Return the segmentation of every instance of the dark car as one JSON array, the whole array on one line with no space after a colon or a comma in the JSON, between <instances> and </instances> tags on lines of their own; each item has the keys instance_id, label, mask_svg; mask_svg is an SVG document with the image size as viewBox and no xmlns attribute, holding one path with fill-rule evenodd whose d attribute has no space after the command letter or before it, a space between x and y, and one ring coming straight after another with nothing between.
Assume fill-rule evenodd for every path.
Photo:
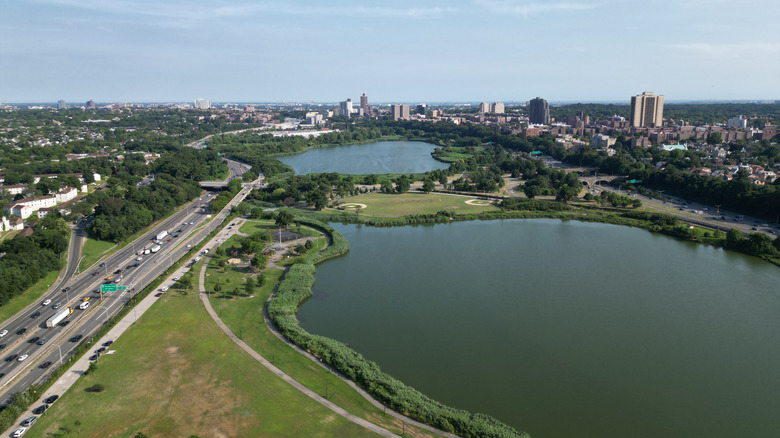
<instances>
[{"instance_id":1,"label":"dark car","mask_svg":"<svg viewBox=\"0 0 780 438\"><path fill-rule=\"evenodd\" d=\"M9 356L4 360L7 362L13 361L18 356L15 354L13 354Z\"/></svg>"},{"instance_id":2,"label":"dark car","mask_svg":"<svg viewBox=\"0 0 780 438\"><path fill-rule=\"evenodd\" d=\"M104 347L102 347L97 350L96 349L96 353L100 354L104 352L105 350L106 352L106 348Z\"/></svg>"},{"instance_id":3,"label":"dark car","mask_svg":"<svg viewBox=\"0 0 780 438\"><path fill-rule=\"evenodd\" d=\"M5 348L6 346L6 344L0 344L0 350Z\"/></svg>"},{"instance_id":4,"label":"dark car","mask_svg":"<svg viewBox=\"0 0 780 438\"><path fill-rule=\"evenodd\" d=\"M63 327L67 326L70 322L70 320L66 320L59 324L62 328Z\"/></svg>"},{"instance_id":5,"label":"dark car","mask_svg":"<svg viewBox=\"0 0 780 438\"><path fill-rule=\"evenodd\" d=\"M111 345L112 345L113 341L111 340L107 341L102 345L107 347Z\"/></svg>"},{"instance_id":6,"label":"dark car","mask_svg":"<svg viewBox=\"0 0 780 438\"><path fill-rule=\"evenodd\" d=\"M16 333L17 335L21 335L25 333L27 330L26 328L23 328L19 329Z\"/></svg>"},{"instance_id":7,"label":"dark car","mask_svg":"<svg viewBox=\"0 0 780 438\"><path fill-rule=\"evenodd\" d=\"M179 234L176 234L172 237L177 238L179 237Z\"/></svg>"},{"instance_id":8,"label":"dark car","mask_svg":"<svg viewBox=\"0 0 780 438\"><path fill-rule=\"evenodd\" d=\"M114 271L114 274L117 275L122 273L122 270L120 269L116 269L118 270Z\"/></svg>"},{"instance_id":9,"label":"dark car","mask_svg":"<svg viewBox=\"0 0 780 438\"><path fill-rule=\"evenodd\" d=\"M36 343L39 345L44 345L48 340L47 338L43 338L41 339Z\"/></svg>"},{"instance_id":10,"label":"dark car","mask_svg":"<svg viewBox=\"0 0 780 438\"><path fill-rule=\"evenodd\" d=\"M32 411L34 414L39 415L45 412L48 407L49 406L45 404L43 405L42 405Z\"/></svg>"},{"instance_id":11,"label":"dark car","mask_svg":"<svg viewBox=\"0 0 780 438\"><path fill-rule=\"evenodd\" d=\"M101 267L105 267L106 266L106 262L101 262L99 266Z\"/></svg>"},{"instance_id":12,"label":"dark car","mask_svg":"<svg viewBox=\"0 0 780 438\"><path fill-rule=\"evenodd\" d=\"M0 373L0 378L4 377L5 375L5 373Z\"/></svg>"},{"instance_id":13,"label":"dark car","mask_svg":"<svg viewBox=\"0 0 780 438\"><path fill-rule=\"evenodd\" d=\"M51 404L55 402L59 397L59 395L52 395L44 400L44 403L49 404Z\"/></svg>"},{"instance_id":14,"label":"dark car","mask_svg":"<svg viewBox=\"0 0 780 438\"><path fill-rule=\"evenodd\" d=\"M46 362L42 363L40 366L41 369L45 369L51 366L52 364L51 360Z\"/></svg>"},{"instance_id":15,"label":"dark car","mask_svg":"<svg viewBox=\"0 0 780 438\"><path fill-rule=\"evenodd\" d=\"M40 338L41 337L34 337L28 340L29 343L33 343L37 342Z\"/></svg>"},{"instance_id":16,"label":"dark car","mask_svg":"<svg viewBox=\"0 0 780 438\"><path fill-rule=\"evenodd\" d=\"M31 316L31 318L36 318L40 316L42 314L39 311L34 313Z\"/></svg>"},{"instance_id":17,"label":"dark car","mask_svg":"<svg viewBox=\"0 0 780 438\"><path fill-rule=\"evenodd\" d=\"M160 297L164 294L161 292L157 293L153 296L158 297Z\"/></svg>"},{"instance_id":18,"label":"dark car","mask_svg":"<svg viewBox=\"0 0 780 438\"><path fill-rule=\"evenodd\" d=\"M66 292L72 289L70 288L72 287L68 286L64 288L63 291Z\"/></svg>"},{"instance_id":19,"label":"dark car","mask_svg":"<svg viewBox=\"0 0 780 438\"><path fill-rule=\"evenodd\" d=\"M97 276L100 272L98 271L96 271L92 273L92 276Z\"/></svg>"},{"instance_id":20,"label":"dark car","mask_svg":"<svg viewBox=\"0 0 780 438\"><path fill-rule=\"evenodd\" d=\"M99 355L95 354L89 357L89 361L95 361L97 360Z\"/></svg>"},{"instance_id":21,"label":"dark car","mask_svg":"<svg viewBox=\"0 0 780 438\"><path fill-rule=\"evenodd\" d=\"M72 342L77 342L84 336L80 334L70 338L71 343Z\"/></svg>"}]
</instances>

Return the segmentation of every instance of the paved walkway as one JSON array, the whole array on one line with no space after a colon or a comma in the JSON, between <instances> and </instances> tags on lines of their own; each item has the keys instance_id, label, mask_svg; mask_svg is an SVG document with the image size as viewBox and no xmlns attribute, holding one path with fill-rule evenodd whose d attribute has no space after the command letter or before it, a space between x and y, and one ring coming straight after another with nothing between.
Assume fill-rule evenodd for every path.
<instances>
[{"instance_id":1,"label":"paved walkway","mask_svg":"<svg viewBox=\"0 0 780 438\"><path fill-rule=\"evenodd\" d=\"M234 334L230 329L219 317L210 304L207 293L205 290L205 276L207 265L204 261L199 274L199 282L200 296L208 313L218 325L228 336L232 340L241 348L266 368L301 392L334 412L355 423L382 436L389 437L400 437L389 431L352 414L321 396L298 382L279 369L249 346ZM223 230L206 245L212 248L212 244L220 243L214 239L224 237L225 231ZM238 228L243 222L237 224Z\"/></svg>"}]
</instances>

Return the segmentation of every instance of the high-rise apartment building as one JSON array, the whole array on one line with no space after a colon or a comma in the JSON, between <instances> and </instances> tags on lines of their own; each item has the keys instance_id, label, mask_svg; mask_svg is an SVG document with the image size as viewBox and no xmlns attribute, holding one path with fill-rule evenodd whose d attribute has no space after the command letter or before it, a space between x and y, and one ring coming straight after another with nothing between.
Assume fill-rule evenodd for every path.
<instances>
[{"instance_id":1,"label":"high-rise apartment building","mask_svg":"<svg viewBox=\"0 0 780 438\"><path fill-rule=\"evenodd\" d=\"M66 109L67 107L66 102L63 100L58 100L57 105L58 103L58 109Z\"/></svg>"},{"instance_id":2,"label":"high-rise apartment building","mask_svg":"<svg viewBox=\"0 0 780 438\"><path fill-rule=\"evenodd\" d=\"M490 112L494 114L503 114L505 111L505 107L503 103L501 102L493 102L490 107L491 111Z\"/></svg>"},{"instance_id":3,"label":"high-rise apartment building","mask_svg":"<svg viewBox=\"0 0 780 438\"><path fill-rule=\"evenodd\" d=\"M739 115L738 117L728 119L727 124L727 128L733 128L731 127L745 129L747 128L747 120L743 115Z\"/></svg>"},{"instance_id":4,"label":"high-rise apartment building","mask_svg":"<svg viewBox=\"0 0 780 438\"><path fill-rule=\"evenodd\" d=\"M410 106L401 104L392 104L391 107L391 112L393 120L406 119L410 118Z\"/></svg>"},{"instance_id":5,"label":"high-rise apartment building","mask_svg":"<svg viewBox=\"0 0 780 438\"><path fill-rule=\"evenodd\" d=\"M369 113L368 102L368 98L364 92L360 98L360 107L362 110L364 116L368 115Z\"/></svg>"},{"instance_id":6,"label":"high-rise apartment building","mask_svg":"<svg viewBox=\"0 0 780 438\"><path fill-rule=\"evenodd\" d=\"M531 124L549 124L550 122L549 104L546 100L539 97L531 100L529 104L529 120Z\"/></svg>"},{"instance_id":7,"label":"high-rise apartment building","mask_svg":"<svg viewBox=\"0 0 780 438\"><path fill-rule=\"evenodd\" d=\"M205 99L195 99L194 104L195 108L200 109L209 109L211 108L211 104L209 100Z\"/></svg>"},{"instance_id":8,"label":"high-rise apartment building","mask_svg":"<svg viewBox=\"0 0 780 438\"><path fill-rule=\"evenodd\" d=\"M490 113L491 107L489 103L487 102L481 102L479 112L482 113Z\"/></svg>"},{"instance_id":9,"label":"high-rise apartment building","mask_svg":"<svg viewBox=\"0 0 780 438\"><path fill-rule=\"evenodd\" d=\"M352 100L350 99L345 100L347 101L340 102L339 107L339 115L344 115L348 117L351 117L352 111Z\"/></svg>"},{"instance_id":10,"label":"high-rise apartment building","mask_svg":"<svg viewBox=\"0 0 780 438\"><path fill-rule=\"evenodd\" d=\"M653 92L644 92L640 95L632 96L631 100L630 117L630 126L635 127L642 127L646 128L659 127L663 126L663 111L664 95L654 96Z\"/></svg>"},{"instance_id":11,"label":"high-rise apartment building","mask_svg":"<svg viewBox=\"0 0 780 438\"><path fill-rule=\"evenodd\" d=\"M90 99L90 100L86 102L86 108L91 108L89 109L95 108L95 104L94 100Z\"/></svg>"}]
</instances>

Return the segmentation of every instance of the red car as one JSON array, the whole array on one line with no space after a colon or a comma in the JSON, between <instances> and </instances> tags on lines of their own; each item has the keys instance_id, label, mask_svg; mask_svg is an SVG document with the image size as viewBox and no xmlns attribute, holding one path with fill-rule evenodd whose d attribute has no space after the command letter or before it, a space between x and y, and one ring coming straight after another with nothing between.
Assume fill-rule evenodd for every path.
<instances>
[{"instance_id":1,"label":"red car","mask_svg":"<svg viewBox=\"0 0 780 438\"><path fill-rule=\"evenodd\" d=\"M92 276L95 276L99 274L100 272L98 271L96 271L92 273Z\"/></svg>"},{"instance_id":2,"label":"red car","mask_svg":"<svg viewBox=\"0 0 780 438\"><path fill-rule=\"evenodd\" d=\"M156 292L155 297L160 297L164 294L161 292L157 293Z\"/></svg>"}]
</instances>

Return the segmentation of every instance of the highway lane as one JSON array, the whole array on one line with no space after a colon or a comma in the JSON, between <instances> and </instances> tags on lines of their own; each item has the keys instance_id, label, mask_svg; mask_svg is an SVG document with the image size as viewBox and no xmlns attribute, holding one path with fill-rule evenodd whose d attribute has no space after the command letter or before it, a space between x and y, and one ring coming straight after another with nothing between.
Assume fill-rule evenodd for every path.
<instances>
[{"instance_id":1,"label":"highway lane","mask_svg":"<svg viewBox=\"0 0 780 438\"><path fill-rule=\"evenodd\" d=\"M231 207L240 203L258 182L246 184L226 208L215 216L213 220L203 227L196 227L207 218L207 212L187 208L184 215L180 212L174 215L163 225L157 227L138 240L145 243L158 233L162 226L170 227L168 231L178 229L174 224L186 224L187 229L182 228L182 233L191 232L185 239L183 233L179 238L165 243L157 254L144 255L137 268L131 268L120 283L129 286L125 291L103 295L102 301L93 291L101 281L93 279L89 271L78 278L89 285L84 289L71 288L84 291L71 299L71 303L77 303L83 295L90 295L95 303L86 311L76 310L67 320L72 321L65 327L37 330L47 333L50 340L43 346L26 342L33 336L26 333L15 342L14 350L4 349L0 358L4 358L11 354L30 354L24 362L16 361L0 362L0 373L7 374L0 379L1 388L0 401L3 405L10 402L12 395L27 388L31 384L40 382L59 364L60 360L67 360L79 342L91 342L91 335L139 291L190 250L186 244L196 245L216 228L221 226ZM126 248L108 259L107 266L103 268L103 273L112 271L117 266L123 266L130 263L135 264L137 255ZM78 342L70 342L73 336L80 334L84 337ZM51 368L43 369L39 366L45 362L53 362ZM196 206L208 200L208 197L196 200Z\"/></svg>"},{"instance_id":2,"label":"highway lane","mask_svg":"<svg viewBox=\"0 0 780 438\"><path fill-rule=\"evenodd\" d=\"M98 269L91 269L65 284L71 289L65 292L58 288L44 295L40 301L29 306L14 317L0 325L0 330L8 330L8 334L0 338L0 345L7 345L0 350L0 358L5 358L13 354L30 354L29 358L23 362L13 361L0 361L0 373L5 373L0 379L1 394L0 399L4 403L11 394L21 389L16 381L12 387L6 388L21 368L29 368L29 363L41 361L39 357L42 350L51 350L55 339L61 346L66 337L62 333L75 333L74 328L83 311L77 310L65 320L72 321L65 327L45 328L45 320L57 312L51 307L58 302L62 303L62 308L69 305L75 308L83 296L100 297L95 291L106 275L111 274L117 269L123 269L121 285L131 285L127 280L135 281L134 269L139 272L145 269L144 264L132 269L125 275L125 271L129 265L136 263L136 249L152 246L152 237L165 228L170 231L182 230L180 237L171 242L165 242L161 251L152 257L144 256L148 261L161 257L180 240L206 219L207 213L198 207L211 198L210 193L199 198L155 227L131 244L104 260L105 265ZM50 338L49 342L42 346L27 342L35 336ZM69 352L76 346L65 343L62 354ZM46 299L52 299L52 304L45 306L39 304ZM41 315L33 319L32 314L40 311ZM23 328L27 330L22 335L16 335ZM113 299L106 294L105 302ZM100 272L93 276L91 272ZM48 370L41 370L41 375Z\"/></svg>"}]
</instances>

